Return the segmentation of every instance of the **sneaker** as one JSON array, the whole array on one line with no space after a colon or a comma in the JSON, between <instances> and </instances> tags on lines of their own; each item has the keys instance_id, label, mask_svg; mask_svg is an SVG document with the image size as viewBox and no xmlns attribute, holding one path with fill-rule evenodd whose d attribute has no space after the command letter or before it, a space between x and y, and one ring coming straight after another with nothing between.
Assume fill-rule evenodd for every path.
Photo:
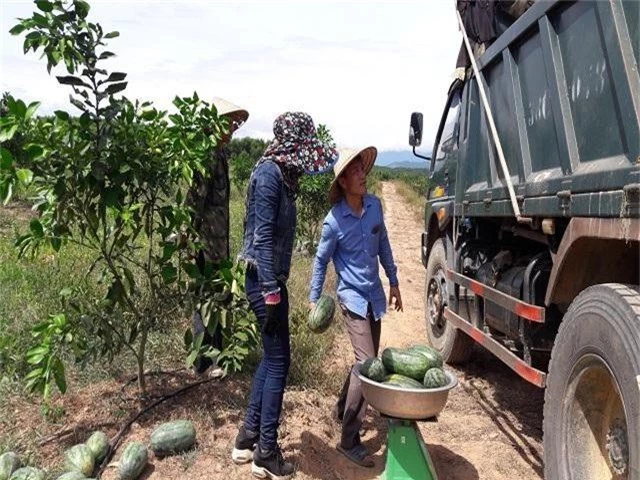
<instances>
[{"instance_id":1,"label":"sneaker","mask_svg":"<svg viewBox=\"0 0 640 480\"><path fill-rule=\"evenodd\" d=\"M235 442L234 448L232 452L232 460L234 463L239 465L248 463L252 461L255 448L259 439L259 433L250 431L245 429L244 425L242 425L239 430Z\"/></svg>"},{"instance_id":2,"label":"sneaker","mask_svg":"<svg viewBox=\"0 0 640 480\"><path fill-rule=\"evenodd\" d=\"M284 460L282 453L278 446L275 450L265 451L258 446L255 450L253 455L252 474L257 478L273 480L287 480L292 478L295 469L293 464Z\"/></svg>"},{"instance_id":3,"label":"sneaker","mask_svg":"<svg viewBox=\"0 0 640 480\"><path fill-rule=\"evenodd\" d=\"M200 380L207 379L219 379L225 376L223 368L211 362L207 365L206 363L198 361L202 359L198 359L192 370L194 377ZM204 360L210 360L205 358Z\"/></svg>"}]
</instances>

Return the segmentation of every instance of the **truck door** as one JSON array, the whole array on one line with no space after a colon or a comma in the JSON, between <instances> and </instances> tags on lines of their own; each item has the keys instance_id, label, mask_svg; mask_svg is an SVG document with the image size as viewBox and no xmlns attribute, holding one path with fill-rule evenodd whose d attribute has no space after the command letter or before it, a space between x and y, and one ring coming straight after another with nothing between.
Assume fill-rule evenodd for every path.
<instances>
[{"instance_id":1,"label":"truck door","mask_svg":"<svg viewBox=\"0 0 640 480\"><path fill-rule=\"evenodd\" d=\"M433 148L435 153L432 157L430 168L430 184L428 194L428 199L435 199L443 197L449 197L455 195L455 185L458 157L458 140L461 97L461 89L455 89L449 96L434 144Z\"/></svg>"}]
</instances>

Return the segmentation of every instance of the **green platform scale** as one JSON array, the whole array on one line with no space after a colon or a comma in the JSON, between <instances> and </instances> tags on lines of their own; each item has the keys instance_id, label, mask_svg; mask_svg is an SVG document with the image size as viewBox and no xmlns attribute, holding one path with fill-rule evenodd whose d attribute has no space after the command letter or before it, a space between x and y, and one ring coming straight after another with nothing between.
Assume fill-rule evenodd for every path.
<instances>
[{"instance_id":1,"label":"green platform scale","mask_svg":"<svg viewBox=\"0 0 640 480\"><path fill-rule=\"evenodd\" d=\"M416 421L399 419L385 416L388 422L387 449L387 454L385 470L380 476L380 480L437 480L437 474L419 429Z\"/></svg>"}]
</instances>

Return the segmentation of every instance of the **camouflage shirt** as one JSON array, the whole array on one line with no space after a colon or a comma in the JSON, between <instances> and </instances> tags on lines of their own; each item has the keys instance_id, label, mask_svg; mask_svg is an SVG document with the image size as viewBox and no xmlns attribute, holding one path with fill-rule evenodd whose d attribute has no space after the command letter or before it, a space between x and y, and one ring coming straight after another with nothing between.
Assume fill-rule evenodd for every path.
<instances>
[{"instance_id":1,"label":"camouflage shirt","mask_svg":"<svg viewBox=\"0 0 640 480\"><path fill-rule=\"evenodd\" d=\"M193 226L198 233L203 247L202 252L207 261L217 262L228 259L230 255L229 246L229 205L230 189L228 159L227 150L223 147L215 150L211 155L211 161L207 164L208 178L204 178L199 172L195 172L192 186L188 193L188 203L194 209Z\"/></svg>"}]
</instances>

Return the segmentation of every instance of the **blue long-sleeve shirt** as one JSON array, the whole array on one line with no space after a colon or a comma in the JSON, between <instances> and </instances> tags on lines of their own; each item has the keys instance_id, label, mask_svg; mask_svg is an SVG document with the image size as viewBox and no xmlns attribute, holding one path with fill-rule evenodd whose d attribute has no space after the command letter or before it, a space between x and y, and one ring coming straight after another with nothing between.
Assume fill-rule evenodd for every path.
<instances>
[{"instance_id":1,"label":"blue long-sleeve shirt","mask_svg":"<svg viewBox=\"0 0 640 480\"><path fill-rule=\"evenodd\" d=\"M366 317L369 302L371 304L375 319L379 320L386 312L386 300L379 274L379 259L392 286L398 286L397 271L383 217L382 205L379 199L373 195L367 194L363 200L363 211L360 217L354 214L344 198L330 210L324 221L321 237L314 263L309 300L316 303L321 294L329 261L333 260L335 269L338 276L337 293L338 299L346 308L360 316Z\"/></svg>"}]
</instances>

